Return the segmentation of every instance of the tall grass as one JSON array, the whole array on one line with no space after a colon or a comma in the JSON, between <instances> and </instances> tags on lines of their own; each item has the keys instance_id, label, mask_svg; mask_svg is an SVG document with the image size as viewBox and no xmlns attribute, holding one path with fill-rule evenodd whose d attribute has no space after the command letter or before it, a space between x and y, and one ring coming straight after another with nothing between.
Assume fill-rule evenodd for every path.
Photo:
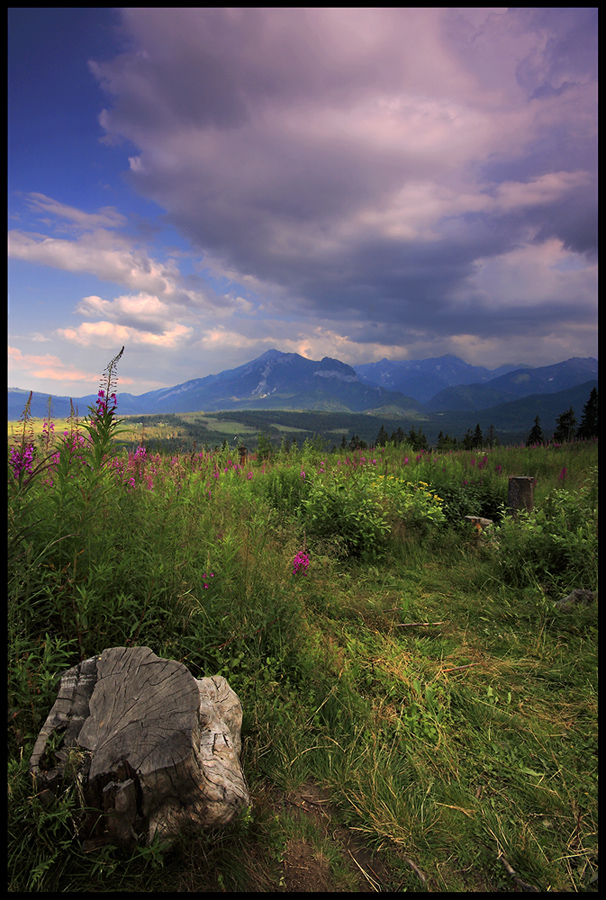
<instances>
[{"instance_id":1,"label":"tall grass","mask_svg":"<svg viewBox=\"0 0 606 900\"><path fill-rule=\"evenodd\" d=\"M597 604L561 612L552 602L576 587L597 589L597 443L435 454L398 446L324 455L312 447L240 464L236 452L173 454L115 451L118 421L113 388L118 357L107 367L98 400L82 423L73 418L67 432L36 446L29 439L27 409L8 461L8 521L9 883L11 891L114 890L280 890L287 823L281 804L266 808L267 789L284 793L312 779L329 793L340 821L385 855L393 890L502 890L529 883L542 890L591 890L597 861L596 817ZM27 766L35 738L54 701L61 672L107 647L138 645L185 663L195 676L223 673L244 703L243 766L253 794L253 811L236 825L212 834L186 835L170 853L142 846L127 858L109 846L87 855L78 840L80 817L77 785L67 784L52 806L45 806L28 779ZM512 521L505 510L510 475L536 477L535 512ZM478 536L464 515L485 515L496 524Z\"/></svg>"}]
</instances>

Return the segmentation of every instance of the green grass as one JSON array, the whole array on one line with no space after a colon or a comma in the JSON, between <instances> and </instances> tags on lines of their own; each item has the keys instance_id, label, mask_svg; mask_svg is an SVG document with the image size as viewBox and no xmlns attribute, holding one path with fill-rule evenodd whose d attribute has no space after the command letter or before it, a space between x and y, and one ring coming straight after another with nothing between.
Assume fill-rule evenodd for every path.
<instances>
[{"instance_id":1,"label":"green grass","mask_svg":"<svg viewBox=\"0 0 606 900\"><path fill-rule=\"evenodd\" d=\"M553 602L576 587L597 588L597 443L548 448L503 448L483 454L418 454L401 446L378 453L323 455L313 450L237 465L237 454L150 455L142 462L121 450L114 465L93 476L73 461L67 478L43 484L44 472L19 489L9 471L8 691L9 717L7 853L10 891L208 891L359 890L372 877L384 891L509 891L529 884L543 891L592 891L597 870L597 604L560 611ZM107 647L136 645L184 662L195 677L223 673L244 706L242 765L252 794L253 808L228 829L183 835L170 851L141 847L128 856L108 846L86 854L79 839L80 814L77 787L67 784L52 806L45 806L28 778L27 765L39 729L53 704L62 671ZM502 515L508 475L535 475L536 516L513 525ZM496 526L477 538L462 517L482 502L494 505ZM332 529L327 535L313 516L330 491L350 499L330 506ZM387 522L390 530L371 529L351 513L354 498L363 497L370 515ZM446 514L444 525L429 518L426 490L438 492ZM292 576L292 559L303 548L310 556L307 576ZM380 475L398 482L403 493L376 493ZM316 806L300 801L306 790L315 792ZM350 841L377 857L355 856ZM345 539L358 527L366 544ZM555 561L546 571L536 547ZM575 509L588 527L578 530Z\"/></svg>"}]
</instances>

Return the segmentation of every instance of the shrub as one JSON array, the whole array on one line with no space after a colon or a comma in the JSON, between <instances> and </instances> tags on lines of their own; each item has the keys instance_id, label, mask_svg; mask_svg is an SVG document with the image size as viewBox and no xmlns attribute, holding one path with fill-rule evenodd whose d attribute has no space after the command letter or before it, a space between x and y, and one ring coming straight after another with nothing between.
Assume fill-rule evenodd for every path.
<instances>
[{"instance_id":1,"label":"shrub","mask_svg":"<svg viewBox=\"0 0 606 900\"><path fill-rule=\"evenodd\" d=\"M386 538L390 530L386 515L375 495L362 483L337 481L331 482L317 481L312 484L309 496L302 500L300 511L300 518L308 537L320 539L336 539L344 554L363 559L376 559L384 554L386 546Z\"/></svg>"},{"instance_id":2,"label":"shrub","mask_svg":"<svg viewBox=\"0 0 606 900\"><path fill-rule=\"evenodd\" d=\"M437 527L445 524L446 520L443 508L443 498L433 491L427 482L421 481L413 482L401 477L380 475L370 480L369 487L381 501L389 515L400 521L418 534L427 534Z\"/></svg>"},{"instance_id":3,"label":"shrub","mask_svg":"<svg viewBox=\"0 0 606 900\"><path fill-rule=\"evenodd\" d=\"M554 488L548 495L543 505L531 513L519 513L517 520L506 519L499 529L499 564L502 575L511 583L523 585L536 580L555 590L570 590L575 587L597 589L597 519L596 484L591 483L576 491ZM597 470L594 478L597 484Z\"/></svg>"}]
</instances>

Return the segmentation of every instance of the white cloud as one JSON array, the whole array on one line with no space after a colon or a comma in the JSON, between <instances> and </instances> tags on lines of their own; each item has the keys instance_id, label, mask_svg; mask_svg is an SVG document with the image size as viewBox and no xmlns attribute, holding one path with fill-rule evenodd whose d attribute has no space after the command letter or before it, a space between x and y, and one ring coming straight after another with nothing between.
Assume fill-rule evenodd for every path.
<instances>
[{"instance_id":1,"label":"white cloud","mask_svg":"<svg viewBox=\"0 0 606 900\"><path fill-rule=\"evenodd\" d=\"M543 307L549 310L555 322L557 307L575 309L577 317L583 321L592 320L597 312L595 301L597 286L597 266L589 266L577 255L566 250L561 241L554 238L538 244L533 243L513 249L509 252L479 262L473 281L483 297L483 304L495 310L522 307L526 309Z\"/></svg>"},{"instance_id":2,"label":"white cloud","mask_svg":"<svg viewBox=\"0 0 606 900\"><path fill-rule=\"evenodd\" d=\"M118 343L176 350L192 334L194 329L178 324L166 327L162 333L157 333L119 324L109 321L98 321L93 323L84 323L74 328L70 327L57 329L56 333L61 337L80 346L92 346L112 349Z\"/></svg>"},{"instance_id":3,"label":"white cloud","mask_svg":"<svg viewBox=\"0 0 606 900\"><path fill-rule=\"evenodd\" d=\"M101 228L114 228L126 226L127 219L112 207L105 207L95 213L87 213L74 207L66 205L40 193L33 192L28 195L28 202L31 209L64 218L80 228L87 230L95 230Z\"/></svg>"}]
</instances>

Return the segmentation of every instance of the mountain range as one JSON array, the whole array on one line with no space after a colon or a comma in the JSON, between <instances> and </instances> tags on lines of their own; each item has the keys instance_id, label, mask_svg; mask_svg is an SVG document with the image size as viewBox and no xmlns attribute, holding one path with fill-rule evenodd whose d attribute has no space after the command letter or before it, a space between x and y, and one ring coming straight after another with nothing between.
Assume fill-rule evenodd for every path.
<instances>
[{"instance_id":1,"label":"mountain range","mask_svg":"<svg viewBox=\"0 0 606 900\"><path fill-rule=\"evenodd\" d=\"M587 385L587 397L598 376L598 361L593 358L573 358L547 367L503 366L493 370L470 365L453 355L414 361L382 361L352 367L336 359L309 360L295 353L285 353L272 349L248 363L230 370L139 395L118 391L118 411L122 415L165 414L199 411L238 410L316 410L397 415L419 422L444 417L450 421L454 413L469 414L499 408L536 395L554 395ZM22 413L29 391L8 388L8 420L18 419ZM34 392L30 411L34 417L47 415L48 395ZM52 408L54 417L69 416L71 398L52 396ZM95 401L96 394L72 399L81 417Z\"/></svg>"}]
</instances>

